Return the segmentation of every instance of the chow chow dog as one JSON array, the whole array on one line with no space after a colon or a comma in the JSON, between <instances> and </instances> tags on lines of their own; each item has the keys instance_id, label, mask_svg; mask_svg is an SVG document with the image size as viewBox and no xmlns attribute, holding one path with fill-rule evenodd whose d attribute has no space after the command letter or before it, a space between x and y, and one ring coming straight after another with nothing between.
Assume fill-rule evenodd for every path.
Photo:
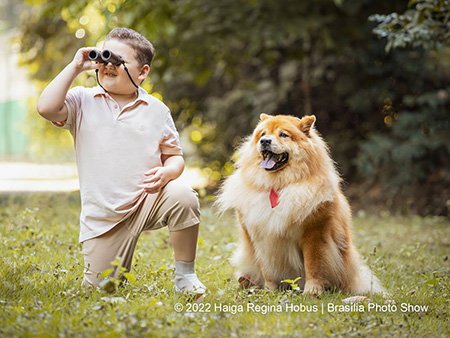
<instances>
[{"instance_id":1,"label":"chow chow dog","mask_svg":"<svg viewBox=\"0 0 450 338\"><path fill-rule=\"evenodd\" d=\"M305 294L319 295L325 290L338 290L344 292L362 294L384 292L379 281L361 260L352 242L351 227L352 218L349 204L340 187L340 179L329 153L328 147L315 129L316 116L305 116L300 119L294 116L261 114L259 123L251 136L246 139L238 150L237 170L226 179L219 194L217 202L222 211L234 208L241 231L240 242L231 262L237 267L239 280L242 287L254 287L274 289L286 287L285 280L294 280L300 277L298 284Z\"/></svg>"}]
</instances>

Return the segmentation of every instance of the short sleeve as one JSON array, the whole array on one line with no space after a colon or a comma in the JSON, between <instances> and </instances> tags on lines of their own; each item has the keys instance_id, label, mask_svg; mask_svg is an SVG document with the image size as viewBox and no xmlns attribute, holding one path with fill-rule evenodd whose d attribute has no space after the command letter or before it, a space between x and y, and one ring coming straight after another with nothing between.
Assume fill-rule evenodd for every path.
<instances>
[{"instance_id":1,"label":"short sleeve","mask_svg":"<svg viewBox=\"0 0 450 338\"><path fill-rule=\"evenodd\" d=\"M168 114L164 128L163 135L160 145L161 154L170 155L183 155L182 150L179 138L179 135L177 131L174 122L169 112Z\"/></svg>"},{"instance_id":2,"label":"short sleeve","mask_svg":"<svg viewBox=\"0 0 450 338\"><path fill-rule=\"evenodd\" d=\"M52 122L55 126L70 130L72 132L74 132L76 123L81 110L82 95L83 91L83 87L75 87L69 90L66 96L64 103L66 105L68 112L68 116L66 121L56 122Z\"/></svg>"}]
</instances>

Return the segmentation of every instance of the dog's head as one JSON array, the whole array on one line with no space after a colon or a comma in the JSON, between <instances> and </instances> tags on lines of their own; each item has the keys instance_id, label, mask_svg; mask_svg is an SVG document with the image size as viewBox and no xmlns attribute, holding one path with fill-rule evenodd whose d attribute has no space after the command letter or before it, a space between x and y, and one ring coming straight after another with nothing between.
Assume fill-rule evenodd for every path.
<instances>
[{"instance_id":1,"label":"dog's head","mask_svg":"<svg viewBox=\"0 0 450 338\"><path fill-rule=\"evenodd\" d=\"M238 172L243 178L246 183L260 189L282 189L288 185L303 182L314 177L325 177L330 173L335 172L334 165L329 155L327 146L315 129L314 125L316 118L312 115L299 118L287 115L272 115L261 114L259 122L252 135L246 138L238 150L238 158L236 165Z\"/></svg>"},{"instance_id":2,"label":"dog's head","mask_svg":"<svg viewBox=\"0 0 450 338\"><path fill-rule=\"evenodd\" d=\"M261 120L253 133L252 140L254 146L258 152L260 157L260 161L259 166L269 172L274 172L284 169L294 158L296 162L300 157L303 157L303 150L308 146L310 137L313 130L316 119L314 115L306 116L301 119L292 116L282 115L272 116L261 113L260 118Z\"/></svg>"}]
</instances>

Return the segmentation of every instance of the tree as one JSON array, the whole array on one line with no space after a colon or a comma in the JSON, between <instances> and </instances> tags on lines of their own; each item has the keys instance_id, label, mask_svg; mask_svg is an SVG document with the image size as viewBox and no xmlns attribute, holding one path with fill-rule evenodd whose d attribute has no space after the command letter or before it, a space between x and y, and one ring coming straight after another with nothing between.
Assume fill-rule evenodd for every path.
<instances>
[{"instance_id":1,"label":"tree","mask_svg":"<svg viewBox=\"0 0 450 338\"><path fill-rule=\"evenodd\" d=\"M386 122L390 127L387 132L373 131L368 139L360 144L361 150L357 159L359 171L372 178L372 183L377 182L389 203L396 205L402 205L423 214L435 213L444 215L448 214L448 201L450 197L450 175L448 169L450 165L450 123L447 115L450 110L450 94L448 62L442 61L448 59L450 42L449 24L450 14L450 1L432 0L411 0L407 11L400 15L395 12L387 15L373 15L369 19L380 23L373 30L378 37L387 38L386 51L393 53L399 48L418 47L410 50L420 56L417 60L417 70L413 74L414 83L409 82L412 88L401 96L396 109L391 106L386 107Z\"/></svg>"},{"instance_id":2,"label":"tree","mask_svg":"<svg viewBox=\"0 0 450 338\"><path fill-rule=\"evenodd\" d=\"M243 136L252 132L260 113L287 113L299 116L313 112L318 118L318 129L331 145L333 154L345 178L352 182L370 182L388 193L391 181L378 179L378 166L374 166L373 154L383 150L369 147L374 136L390 137L400 117L418 109L418 102L414 102L404 114L405 98L428 92L449 92L443 85L448 77L445 73L435 73L441 65L440 57L430 58L426 52L411 49L395 50L388 54L384 52L383 43L372 34L373 25L367 19L370 15L404 11L406 6L403 0L388 1L324 0L313 1L277 0L223 0L219 2L204 0L157 0L142 2L121 0L77 1L42 2L31 1L32 8L22 23L21 38L24 60L38 80L47 82L65 65L80 46L93 44L114 26L128 26L141 32L154 42L157 52L152 68L151 84L147 83L147 89L161 94L176 118L178 127L195 147L187 151L189 164L197 163L216 182L233 169L230 159L234 148ZM376 177L368 180L367 175L374 172ZM429 123L434 128L436 122L430 118ZM396 162L389 168L396 172ZM80 79L93 83L94 79ZM409 144L411 140L407 138L403 141Z\"/></svg>"},{"instance_id":3,"label":"tree","mask_svg":"<svg viewBox=\"0 0 450 338\"><path fill-rule=\"evenodd\" d=\"M374 29L374 33L380 37L387 38L386 50L388 51L394 48L410 46L417 47L423 47L426 49L437 49L450 45L450 1L446 0L410 0L408 6L408 10L402 14L395 13L391 13L387 15L372 15L369 19L375 22L378 22L378 26Z\"/></svg>"}]
</instances>

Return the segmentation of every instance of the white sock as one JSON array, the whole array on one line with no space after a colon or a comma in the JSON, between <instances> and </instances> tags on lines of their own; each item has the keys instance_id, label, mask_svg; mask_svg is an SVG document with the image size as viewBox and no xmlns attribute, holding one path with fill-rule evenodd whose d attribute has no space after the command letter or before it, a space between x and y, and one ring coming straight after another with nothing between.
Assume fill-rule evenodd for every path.
<instances>
[{"instance_id":1,"label":"white sock","mask_svg":"<svg viewBox=\"0 0 450 338\"><path fill-rule=\"evenodd\" d=\"M195 272L194 261L189 262L181 261L175 261L175 271L176 275L194 274Z\"/></svg>"}]
</instances>

